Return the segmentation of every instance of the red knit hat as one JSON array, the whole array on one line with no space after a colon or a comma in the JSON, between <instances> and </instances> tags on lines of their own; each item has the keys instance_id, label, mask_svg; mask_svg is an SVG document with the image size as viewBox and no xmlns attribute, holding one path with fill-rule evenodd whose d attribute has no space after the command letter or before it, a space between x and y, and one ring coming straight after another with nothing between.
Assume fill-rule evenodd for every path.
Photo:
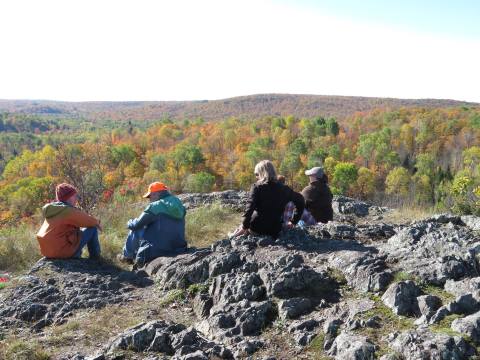
<instances>
[{"instance_id":1,"label":"red knit hat","mask_svg":"<svg viewBox=\"0 0 480 360\"><path fill-rule=\"evenodd\" d=\"M63 183L56 186L56 197L57 201L65 202L66 201L72 196L77 193L77 189L73 186L67 183Z\"/></svg>"}]
</instances>

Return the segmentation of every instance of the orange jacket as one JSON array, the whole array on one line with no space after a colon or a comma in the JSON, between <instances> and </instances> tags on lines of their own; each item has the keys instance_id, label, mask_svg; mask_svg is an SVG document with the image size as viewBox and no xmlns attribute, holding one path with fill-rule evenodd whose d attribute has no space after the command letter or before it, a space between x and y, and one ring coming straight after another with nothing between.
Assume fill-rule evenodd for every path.
<instances>
[{"instance_id":1,"label":"orange jacket","mask_svg":"<svg viewBox=\"0 0 480 360\"><path fill-rule=\"evenodd\" d=\"M67 258L72 257L79 247L80 241L80 227L91 227L96 226L100 223L95 218L76 208L61 202L54 202L46 205L41 209L45 219L40 229L37 234L37 239L39 243L41 254L48 258Z\"/></svg>"}]
</instances>

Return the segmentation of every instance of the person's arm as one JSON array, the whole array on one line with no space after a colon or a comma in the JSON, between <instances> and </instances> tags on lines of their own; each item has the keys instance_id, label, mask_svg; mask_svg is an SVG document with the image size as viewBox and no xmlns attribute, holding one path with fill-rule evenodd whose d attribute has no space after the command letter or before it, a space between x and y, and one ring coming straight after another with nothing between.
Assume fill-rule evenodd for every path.
<instances>
[{"instance_id":1,"label":"person's arm","mask_svg":"<svg viewBox=\"0 0 480 360\"><path fill-rule=\"evenodd\" d=\"M309 187L307 185L302 191L302 193L301 193L304 199L305 204L305 208L310 209L312 203L310 191Z\"/></svg>"},{"instance_id":2,"label":"person's arm","mask_svg":"<svg viewBox=\"0 0 480 360\"><path fill-rule=\"evenodd\" d=\"M69 224L80 228L81 227L94 227L99 226L100 222L97 219L90 215L78 209L74 208L73 207L70 213L70 214L66 220Z\"/></svg>"},{"instance_id":3,"label":"person's arm","mask_svg":"<svg viewBox=\"0 0 480 360\"><path fill-rule=\"evenodd\" d=\"M250 191L249 199L247 205L245 213L243 215L243 221L242 223L243 229L249 229L252 215L256 208L257 204L257 195L258 197L257 187L253 184L252 187Z\"/></svg>"},{"instance_id":4,"label":"person's arm","mask_svg":"<svg viewBox=\"0 0 480 360\"><path fill-rule=\"evenodd\" d=\"M292 190L291 189L290 200L294 203L295 207L295 212L293 217L292 222L295 225L299 222L303 213L305 206L305 202L304 198L301 194L296 192Z\"/></svg>"},{"instance_id":5,"label":"person's arm","mask_svg":"<svg viewBox=\"0 0 480 360\"><path fill-rule=\"evenodd\" d=\"M134 231L143 228L156 220L156 216L148 212L143 212L138 218L129 220L127 224L127 228Z\"/></svg>"}]
</instances>

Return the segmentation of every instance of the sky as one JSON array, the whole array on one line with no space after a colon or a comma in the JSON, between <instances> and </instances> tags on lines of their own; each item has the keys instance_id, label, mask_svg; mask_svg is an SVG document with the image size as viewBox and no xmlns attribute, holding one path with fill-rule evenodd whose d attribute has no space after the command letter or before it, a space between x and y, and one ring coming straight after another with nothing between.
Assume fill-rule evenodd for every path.
<instances>
[{"instance_id":1,"label":"sky","mask_svg":"<svg viewBox=\"0 0 480 360\"><path fill-rule=\"evenodd\" d=\"M416 0L391 1L369 0L174 0L16 0L0 2L0 99L43 99L73 101L181 100L217 99L261 93L278 93L417 98L439 98L480 102L480 2L471 0Z\"/></svg>"}]
</instances>

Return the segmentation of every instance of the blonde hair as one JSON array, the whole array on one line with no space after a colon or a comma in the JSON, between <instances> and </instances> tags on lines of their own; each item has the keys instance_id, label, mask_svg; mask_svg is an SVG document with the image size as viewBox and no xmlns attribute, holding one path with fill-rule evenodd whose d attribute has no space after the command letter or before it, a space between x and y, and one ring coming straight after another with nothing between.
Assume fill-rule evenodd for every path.
<instances>
[{"instance_id":1,"label":"blonde hair","mask_svg":"<svg viewBox=\"0 0 480 360\"><path fill-rule=\"evenodd\" d=\"M255 173L257 176L257 182L260 183L276 182L277 181L277 177L276 172L274 166L272 162L268 160L261 160L255 167Z\"/></svg>"}]
</instances>

